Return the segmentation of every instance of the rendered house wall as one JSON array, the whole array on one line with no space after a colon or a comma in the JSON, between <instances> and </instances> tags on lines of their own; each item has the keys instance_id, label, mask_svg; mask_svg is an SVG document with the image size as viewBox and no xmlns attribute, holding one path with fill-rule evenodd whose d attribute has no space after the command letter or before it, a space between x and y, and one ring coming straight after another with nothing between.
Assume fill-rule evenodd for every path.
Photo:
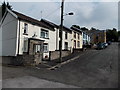
<instances>
[{"instance_id":1,"label":"rendered house wall","mask_svg":"<svg viewBox=\"0 0 120 90\"><path fill-rule=\"evenodd\" d=\"M49 51L55 51L56 47L56 36L55 38L56 34L56 31L53 31L42 27L35 25L31 25L33 24L23 21L21 21L20 24L20 32L21 30L20 37L20 45L19 49L20 47L19 51L20 49L19 54L23 54L23 50L24 46L23 47L24 43L24 39L27 38L25 39L30 38L32 38L34 35L35 33L36 37L34 37L34 38L42 40L44 40L44 43L48 43L48 52L44 52L43 56L44 58L47 54L49 57ZM49 38L48 39L42 38L41 37L41 29L44 29L48 31L49 33ZM24 34L24 23L28 24L28 35L24 35L23 32Z\"/></svg>"},{"instance_id":2,"label":"rendered house wall","mask_svg":"<svg viewBox=\"0 0 120 90\"><path fill-rule=\"evenodd\" d=\"M16 56L17 54L17 49L16 48L17 44L16 46L17 42L17 29L18 21L15 17L14 18L12 14L8 13L7 14L1 26L0 34L1 32L2 34L2 39L0 39L0 43L2 43L2 52L1 56Z\"/></svg>"}]
</instances>

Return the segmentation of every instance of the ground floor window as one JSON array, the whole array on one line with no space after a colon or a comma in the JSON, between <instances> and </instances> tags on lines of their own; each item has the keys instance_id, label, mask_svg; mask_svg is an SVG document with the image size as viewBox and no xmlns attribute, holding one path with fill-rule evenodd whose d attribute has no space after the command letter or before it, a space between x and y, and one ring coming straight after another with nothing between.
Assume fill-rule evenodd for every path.
<instances>
[{"instance_id":1,"label":"ground floor window","mask_svg":"<svg viewBox=\"0 0 120 90\"><path fill-rule=\"evenodd\" d=\"M38 44L34 45L34 52L38 53L41 52L41 45L36 45Z\"/></svg>"},{"instance_id":2,"label":"ground floor window","mask_svg":"<svg viewBox=\"0 0 120 90\"><path fill-rule=\"evenodd\" d=\"M76 48L76 40L74 40L74 48Z\"/></svg>"},{"instance_id":3,"label":"ground floor window","mask_svg":"<svg viewBox=\"0 0 120 90\"><path fill-rule=\"evenodd\" d=\"M24 40L23 52L27 52L28 50L28 40Z\"/></svg>"},{"instance_id":4,"label":"ground floor window","mask_svg":"<svg viewBox=\"0 0 120 90\"><path fill-rule=\"evenodd\" d=\"M78 47L80 47L80 41L78 41Z\"/></svg>"},{"instance_id":5,"label":"ground floor window","mask_svg":"<svg viewBox=\"0 0 120 90\"><path fill-rule=\"evenodd\" d=\"M68 50L68 42L65 42L65 46L64 44L65 47L65 50Z\"/></svg>"},{"instance_id":6,"label":"ground floor window","mask_svg":"<svg viewBox=\"0 0 120 90\"><path fill-rule=\"evenodd\" d=\"M49 51L48 48L48 43L44 43L43 47L44 51L44 52L48 52Z\"/></svg>"}]
</instances>

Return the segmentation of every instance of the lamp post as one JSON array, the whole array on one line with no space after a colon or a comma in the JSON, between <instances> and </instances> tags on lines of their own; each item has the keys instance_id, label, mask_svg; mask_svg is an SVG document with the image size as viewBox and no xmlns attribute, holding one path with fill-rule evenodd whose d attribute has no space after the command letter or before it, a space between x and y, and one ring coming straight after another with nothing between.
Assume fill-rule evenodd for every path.
<instances>
[{"instance_id":1,"label":"lamp post","mask_svg":"<svg viewBox=\"0 0 120 90\"><path fill-rule=\"evenodd\" d=\"M73 13L71 12L67 14L63 15L64 7L64 0L62 0L61 11L61 18L60 31L60 35L59 33L60 37L60 44L59 42L60 48L60 52L59 61L61 64L62 60L62 39L63 27L63 19L64 21L63 16L69 15L73 15Z\"/></svg>"}]
</instances>

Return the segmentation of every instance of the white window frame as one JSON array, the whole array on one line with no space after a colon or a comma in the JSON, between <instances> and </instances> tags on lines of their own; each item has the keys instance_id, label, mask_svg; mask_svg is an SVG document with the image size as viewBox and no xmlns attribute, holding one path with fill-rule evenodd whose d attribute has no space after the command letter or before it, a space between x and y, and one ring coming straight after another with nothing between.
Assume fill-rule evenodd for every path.
<instances>
[{"instance_id":1,"label":"white window frame","mask_svg":"<svg viewBox=\"0 0 120 90\"><path fill-rule=\"evenodd\" d=\"M28 52L28 40L24 40L23 45L23 52Z\"/></svg>"},{"instance_id":2,"label":"white window frame","mask_svg":"<svg viewBox=\"0 0 120 90\"><path fill-rule=\"evenodd\" d=\"M24 34L28 34L28 24L26 23L24 23Z\"/></svg>"},{"instance_id":3,"label":"white window frame","mask_svg":"<svg viewBox=\"0 0 120 90\"><path fill-rule=\"evenodd\" d=\"M40 36L40 38L47 38L48 40L49 36L49 31L44 29L41 29ZM42 36L42 33L44 33L44 36Z\"/></svg>"},{"instance_id":4,"label":"white window frame","mask_svg":"<svg viewBox=\"0 0 120 90\"><path fill-rule=\"evenodd\" d=\"M44 52L48 52L49 51L48 44L44 44L43 47ZM46 46L46 51L45 49Z\"/></svg>"}]
</instances>

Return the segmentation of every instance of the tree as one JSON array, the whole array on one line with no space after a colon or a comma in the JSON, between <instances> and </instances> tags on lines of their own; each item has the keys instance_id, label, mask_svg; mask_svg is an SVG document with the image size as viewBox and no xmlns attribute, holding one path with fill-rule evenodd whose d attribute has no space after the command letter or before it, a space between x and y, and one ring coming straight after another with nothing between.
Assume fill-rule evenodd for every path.
<instances>
[{"instance_id":1,"label":"tree","mask_svg":"<svg viewBox=\"0 0 120 90\"><path fill-rule=\"evenodd\" d=\"M117 29L113 28L114 29L107 29L106 31L106 35L107 41L118 41L118 34Z\"/></svg>"},{"instance_id":2,"label":"tree","mask_svg":"<svg viewBox=\"0 0 120 90\"><path fill-rule=\"evenodd\" d=\"M12 9L12 7L9 3L8 1L6 5L5 0L2 4L2 18L5 12L6 12L6 8L10 9L11 11Z\"/></svg>"},{"instance_id":3,"label":"tree","mask_svg":"<svg viewBox=\"0 0 120 90\"><path fill-rule=\"evenodd\" d=\"M91 27L90 31L91 30L98 30L95 28Z\"/></svg>"},{"instance_id":4,"label":"tree","mask_svg":"<svg viewBox=\"0 0 120 90\"><path fill-rule=\"evenodd\" d=\"M88 31L89 29L85 27L82 27L81 30L84 31Z\"/></svg>"}]
</instances>

